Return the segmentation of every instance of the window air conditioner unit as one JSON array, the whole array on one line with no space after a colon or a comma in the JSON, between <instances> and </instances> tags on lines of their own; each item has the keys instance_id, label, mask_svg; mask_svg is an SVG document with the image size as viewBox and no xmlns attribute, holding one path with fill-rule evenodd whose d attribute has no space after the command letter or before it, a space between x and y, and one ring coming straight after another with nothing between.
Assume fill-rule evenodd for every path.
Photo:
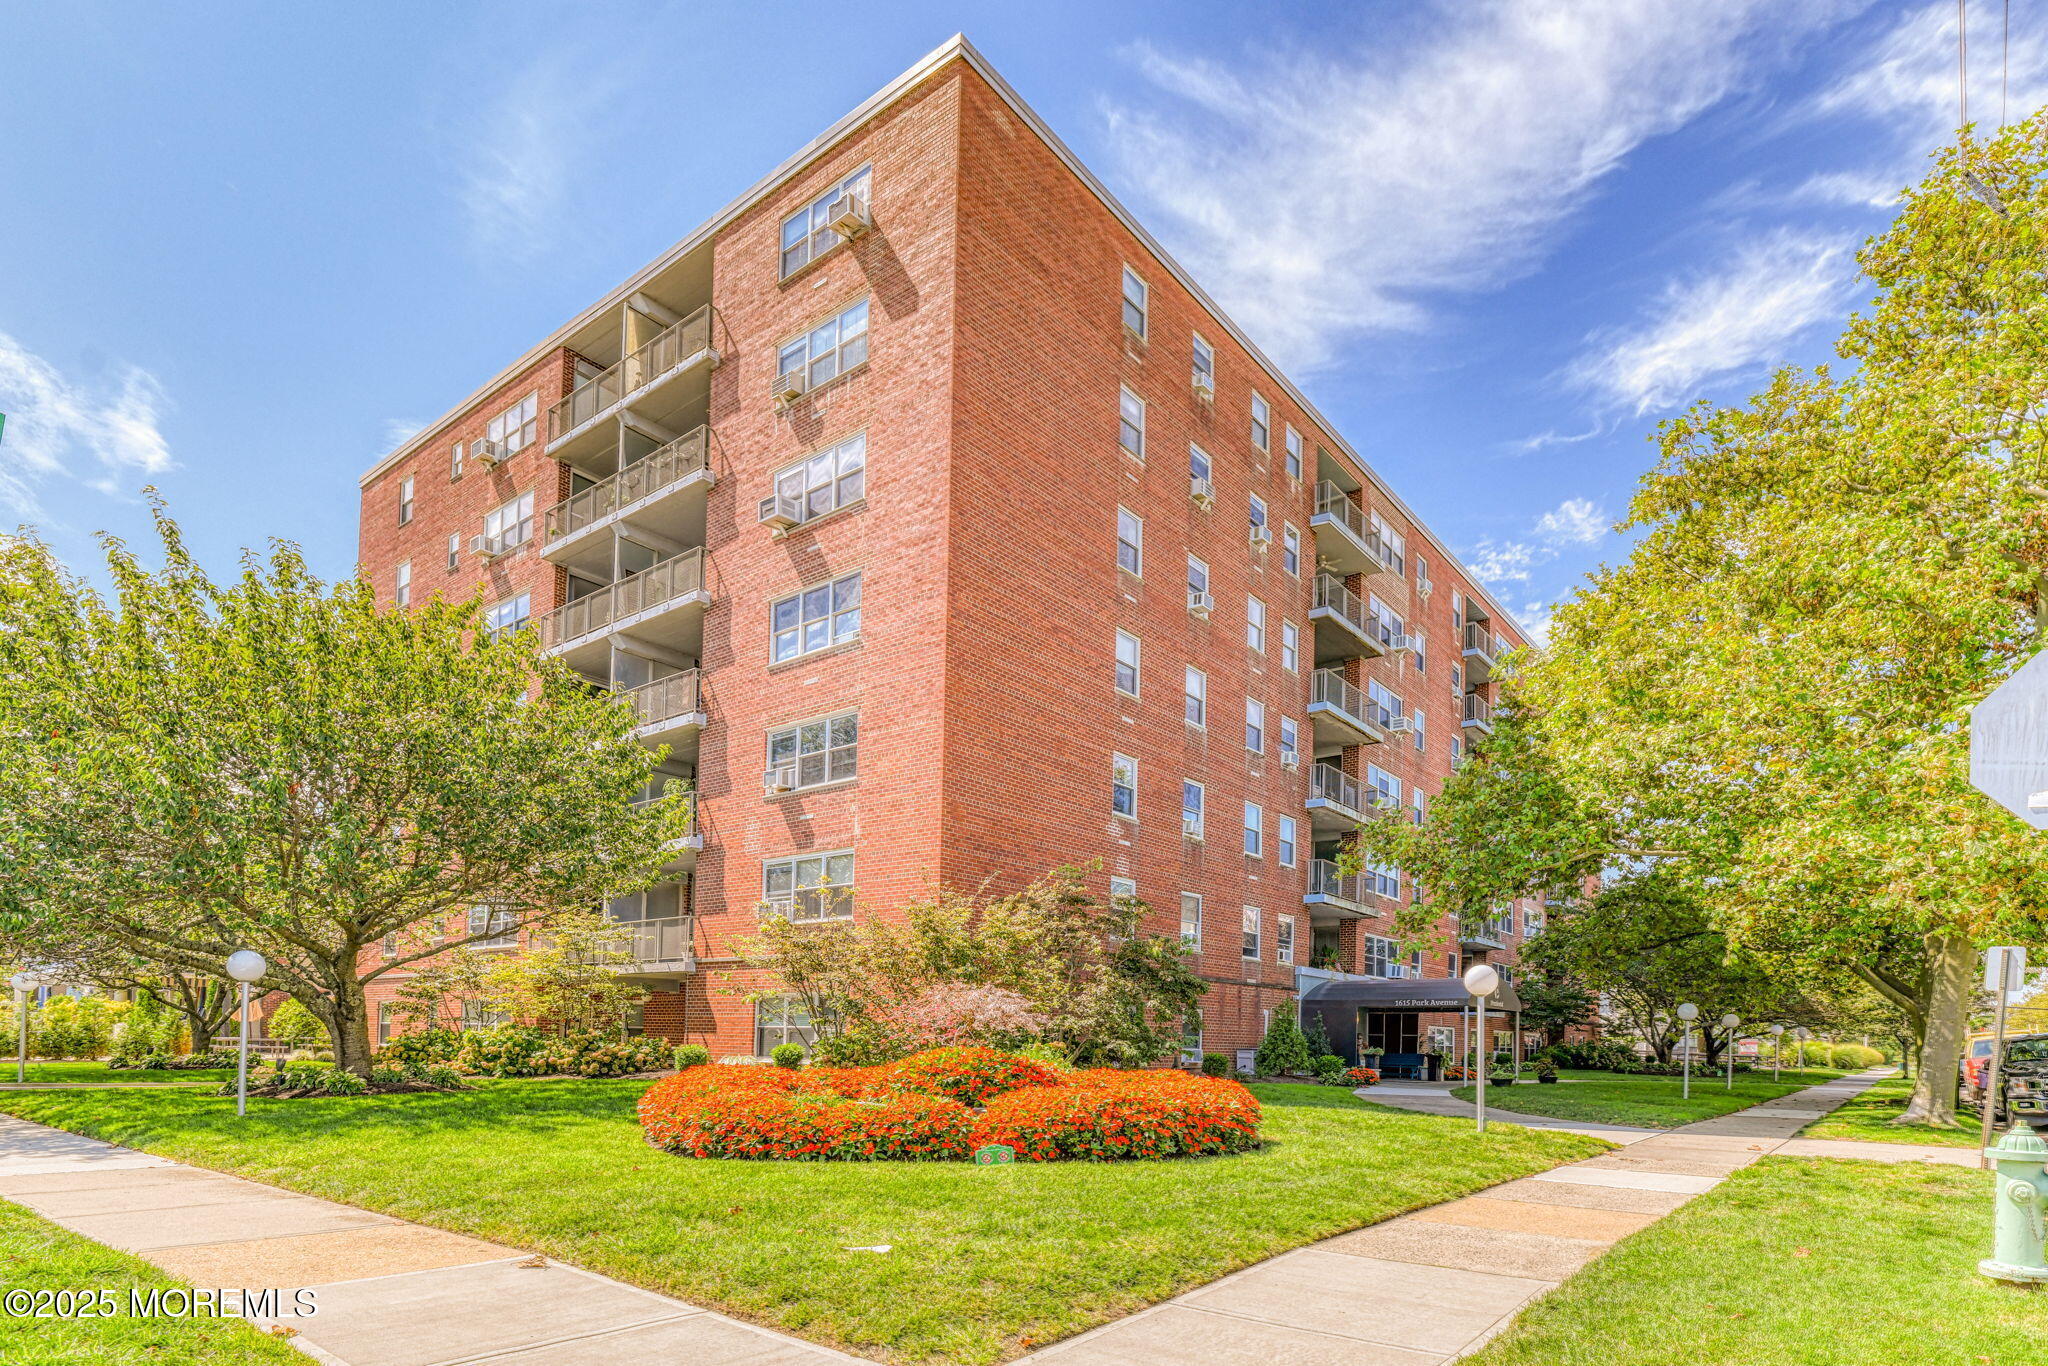
<instances>
[{"instance_id":1,"label":"window air conditioner unit","mask_svg":"<svg viewBox=\"0 0 2048 1366\"><path fill-rule=\"evenodd\" d=\"M1393 734L1408 734L1414 732L1414 724L1412 716L1404 715L1397 715L1387 720L1382 727L1385 732Z\"/></svg>"},{"instance_id":2,"label":"window air conditioner unit","mask_svg":"<svg viewBox=\"0 0 2048 1366\"><path fill-rule=\"evenodd\" d=\"M765 792L770 795L785 793L795 789L797 785L797 767L793 764L771 767L765 773Z\"/></svg>"},{"instance_id":3,"label":"window air conditioner unit","mask_svg":"<svg viewBox=\"0 0 2048 1366\"><path fill-rule=\"evenodd\" d=\"M1192 373L1192 388L1195 396L1206 402L1212 402L1215 395L1214 376L1197 368Z\"/></svg>"},{"instance_id":4,"label":"window air conditioner unit","mask_svg":"<svg viewBox=\"0 0 2048 1366\"><path fill-rule=\"evenodd\" d=\"M1210 479L1198 476L1191 476L1191 500L1199 507L1206 510L1214 507L1215 499L1213 483Z\"/></svg>"},{"instance_id":5,"label":"window air conditioner unit","mask_svg":"<svg viewBox=\"0 0 2048 1366\"><path fill-rule=\"evenodd\" d=\"M1387 969L1387 977L1392 978L1406 978L1408 974L1408 968L1406 964L1390 964Z\"/></svg>"},{"instance_id":6,"label":"window air conditioner unit","mask_svg":"<svg viewBox=\"0 0 2048 1366\"><path fill-rule=\"evenodd\" d=\"M868 231L872 226L866 203L860 196L849 194L839 197L831 202L827 210L828 226L845 240L853 240Z\"/></svg>"},{"instance_id":7,"label":"window air conditioner unit","mask_svg":"<svg viewBox=\"0 0 2048 1366\"><path fill-rule=\"evenodd\" d=\"M1262 554L1268 551L1272 542L1272 535L1269 528L1262 526L1255 526L1250 529L1249 537L1251 546Z\"/></svg>"},{"instance_id":8,"label":"window air conditioner unit","mask_svg":"<svg viewBox=\"0 0 2048 1366\"><path fill-rule=\"evenodd\" d=\"M780 897L776 898L767 898L764 903L767 914L779 915L785 918L791 918L793 910L794 898L790 897Z\"/></svg>"},{"instance_id":9,"label":"window air conditioner unit","mask_svg":"<svg viewBox=\"0 0 2048 1366\"><path fill-rule=\"evenodd\" d=\"M760 523L778 531L784 531L800 524L802 520L800 501L785 495L773 495L760 501L758 519Z\"/></svg>"},{"instance_id":10,"label":"window air conditioner unit","mask_svg":"<svg viewBox=\"0 0 2048 1366\"><path fill-rule=\"evenodd\" d=\"M1407 634L1392 634L1387 641L1390 652L1396 653L1414 650L1414 638Z\"/></svg>"},{"instance_id":11,"label":"window air conditioner unit","mask_svg":"<svg viewBox=\"0 0 2048 1366\"><path fill-rule=\"evenodd\" d=\"M500 442L487 439L478 439L470 442L469 453L470 460L487 468L492 468L503 463L509 457L509 453Z\"/></svg>"},{"instance_id":12,"label":"window air conditioner unit","mask_svg":"<svg viewBox=\"0 0 2048 1366\"><path fill-rule=\"evenodd\" d=\"M1298 753L1293 755L1283 755L1281 761L1282 767L1289 771L1300 771L1300 759Z\"/></svg>"},{"instance_id":13,"label":"window air conditioner unit","mask_svg":"<svg viewBox=\"0 0 2048 1366\"><path fill-rule=\"evenodd\" d=\"M495 559L504 553L506 548L497 537L481 534L471 536L469 543L470 553L490 559Z\"/></svg>"},{"instance_id":14,"label":"window air conditioner unit","mask_svg":"<svg viewBox=\"0 0 2048 1366\"><path fill-rule=\"evenodd\" d=\"M1418 593L1425 597L1429 596L1433 588L1433 581L1426 577L1418 579L1417 588Z\"/></svg>"},{"instance_id":15,"label":"window air conditioner unit","mask_svg":"<svg viewBox=\"0 0 2048 1366\"><path fill-rule=\"evenodd\" d=\"M808 387L807 372L803 370L796 370L779 375L774 386L774 398L781 403L791 403L804 395Z\"/></svg>"},{"instance_id":16,"label":"window air conditioner unit","mask_svg":"<svg viewBox=\"0 0 2048 1366\"><path fill-rule=\"evenodd\" d=\"M1207 620L1213 609L1213 598L1207 591L1190 589L1188 595L1188 611L1198 619Z\"/></svg>"},{"instance_id":17,"label":"window air conditioner unit","mask_svg":"<svg viewBox=\"0 0 2048 1366\"><path fill-rule=\"evenodd\" d=\"M1199 817L1183 813L1183 832L1184 838L1196 842L1203 842L1203 823Z\"/></svg>"}]
</instances>

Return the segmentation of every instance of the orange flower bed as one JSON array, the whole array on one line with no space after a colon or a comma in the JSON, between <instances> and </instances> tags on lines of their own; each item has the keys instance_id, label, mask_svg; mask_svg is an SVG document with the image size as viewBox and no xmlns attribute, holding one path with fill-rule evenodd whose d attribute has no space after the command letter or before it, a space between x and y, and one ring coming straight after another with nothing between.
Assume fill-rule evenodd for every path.
<instances>
[{"instance_id":1,"label":"orange flower bed","mask_svg":"<svg viewBox=\"0 0 2048 1366\"><path fill-rule=\"evenodd\" d=\"M690 1068L654 1084L639 1101L639 1117L651 1143L686 1156L794 1160L965 1160L979 1145L1008 1144L1020 1160L1137 1160L1239 1152L1258 1145L1259 1103L1236 1082L1165 1071L1092 1070L1057 1073L1031 1060L984 1049L941 1049L875 1068L780 1067L707 1065Z\"/></svg>"}]
</instances>

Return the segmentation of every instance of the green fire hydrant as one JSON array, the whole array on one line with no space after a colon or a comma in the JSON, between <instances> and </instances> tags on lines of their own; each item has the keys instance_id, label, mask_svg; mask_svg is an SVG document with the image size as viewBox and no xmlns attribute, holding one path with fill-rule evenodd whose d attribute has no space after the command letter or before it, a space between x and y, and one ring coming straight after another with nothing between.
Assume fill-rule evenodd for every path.
<instances>
[{"instance_id":1,"label":"green fire hydrant","mask_svg":"<svg viewBox=\"0 0 2048 1366\"><path fill-rule=\"evenodd\" d=\"M1996 1168L1994 1219L1994 1256L1978 1262L1979 1273L1996 1280L2030 1287L2048 1282L2048 1260L2044 1260L2044 1250L2048 1250L2048 1214L2048 1143L2022 1123L2016 1123L1985 1152Z\"/></svg>"}]
</instances>

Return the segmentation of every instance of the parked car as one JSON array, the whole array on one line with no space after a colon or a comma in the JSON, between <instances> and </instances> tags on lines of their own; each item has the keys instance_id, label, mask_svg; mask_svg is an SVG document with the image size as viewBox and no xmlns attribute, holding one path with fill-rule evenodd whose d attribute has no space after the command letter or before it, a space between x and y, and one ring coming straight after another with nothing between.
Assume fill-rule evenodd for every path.
<instances>
[{"instance_id":1,"label":"parked car","mask_svg":"<svg viewBox=\"0 0 2048 1366\"><path fill-rule=\"evenodd\" d=\"M1999 1123L2016 1117L2038 1131L2048 1131L2048 1032L2010 1036L2006 1039L2000 1069L1999 1103L1994 1117ZM1972 1039L1965 1061L1962 1100L1967 1107L1982 1108L1992 1040L1982 1039L1982 1057L1978 1058L1978 1040Z\"/></svg>"}]
</instances>

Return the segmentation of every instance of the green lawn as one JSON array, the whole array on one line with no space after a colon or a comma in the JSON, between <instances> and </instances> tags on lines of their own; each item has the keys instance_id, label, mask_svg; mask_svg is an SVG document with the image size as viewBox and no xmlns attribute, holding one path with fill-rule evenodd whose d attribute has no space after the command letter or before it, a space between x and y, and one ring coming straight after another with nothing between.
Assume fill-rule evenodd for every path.
<instances>
[{"instance_id":1,"label":"green lawn","mask_svg":"<svg viewBox=\"0 0 2048 1366\"><path fill-rule=\"evenodd\" d=\"M218 1083L235 1076L234 1069L162 1070L114 1069L98 1061L71 1061L67 1062L30 1062L26 1070L28 1084L74 1084L200 1082ZM14 1084L18 1075L15 1061L0 1059L0 1084Z\"/></svg>"},{"instance_id":2,"label":"green lawn","mask_svg":"<svg viewBox=\"0 0 2048 1366\"><path fill-rule=\"evenodd\" d=\"M1723 1073L1693 1077L1690 1098L1682 1097L1682 1079L1572 1070L1560 1071L1560 1083L1544 1086L1527 1077L1509 1088L1488 1086L1488 1108L1563 1119L1656 1128L1670 1128L1726 1114L1844 1075L1839 1072L1815 1069L1803 1071L1785 1070L1777 1083L1766 1073L1736 1074L1732 1091L1724 1090ZM1474 1099L1476 1087L1456 1087L1452 1095L1469 1102Z\"/></svg>"},{"instance_id":3,"label":"green lawn","mask_svg":"<svg viewBox=\"0 0 2048 1366\"><path fill-rule=\"evenodd\" d=\"M1826 1118L1814 1122L1803 1131L1801 1137L1922 1144L1977 1149L1981 1129L1976 1114L1963 1114L1961 1129L1939 1129L1924 1125L1896 1126L1890 1123L1904 1108L1912 1088L1912 1082L1899 1076L1882 1080Z\"/></svg>"},{"instance_id":4,"label":"green lawn","mask_svg":"<svg viewBox=\"0 0 2048 1366\"><path fill-rule=\"evenodd\" d=\"M280 1339L267 1336L237 1318L128 1317L130 1289L184 1285L142 1260L70 1233L11 1203L0 1201L0 1293L17 1289L85 1292L112 1291L120 1314L102 1319L39 1318L0 1313L0 1362L56 1366L140 1366L144 1363L203 1363L207 1366L303 1366L307 1359Z\"/></svg>"},{"instance_id":5,"label":"green lawn","mask_svg":"<svg viewBox=\"0 0 2048 1366\"><path fill-rule=\"evenodd\" d=\"M1466 1366L1957 1366L2033 1366L2048 1357L2048 1295L1997 1287L1974 1274L1976 1261L1990 1253L1990 1176L1968 1168L1768 1157L1619 1245L1523 1314L1515 1327L1466 1362ZM1862 1309L1836 1307L1843 1295Z\"/></svg>"},{"instance_id":6,"label":"green lawn","mask_svg":"<svg viewBox=\"0 0 2048 1366\"><path fill-rule=\"evenodd\" d=\"M678 1159L647 1147L632 1113L645 1081L484 1082L476 1093L251 1102L248 1122L237 1123L232 1100L187 1092L18 1092L0 1095L0 1110L184 1160L552 1255L607 1274L840 1347L901 1361L988 1363L1086 1328L1304 1243L1605 1150L1597 1138L1499 1126L1475 1143L1469 1123L1372 1108L1341 1089L1293 1085L1254 1086L1266 1108L1263 1150L1240 1156L1160 1163L1015 1165L763 1163Z\"/></svg>"}]
</instances>

